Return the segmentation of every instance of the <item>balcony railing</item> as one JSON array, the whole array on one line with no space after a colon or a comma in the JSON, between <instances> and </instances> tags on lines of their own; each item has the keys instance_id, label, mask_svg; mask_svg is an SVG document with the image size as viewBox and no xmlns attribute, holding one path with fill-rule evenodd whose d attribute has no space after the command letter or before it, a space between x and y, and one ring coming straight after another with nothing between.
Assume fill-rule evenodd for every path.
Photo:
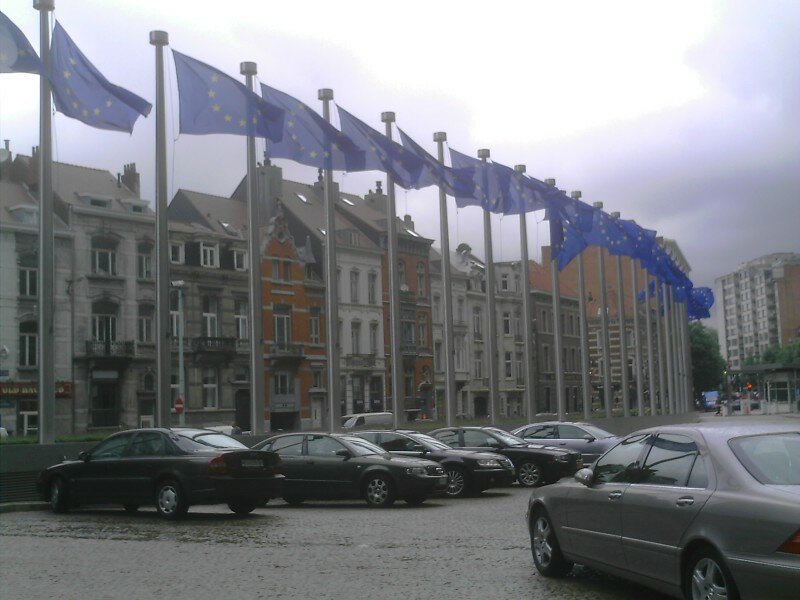
<instances>
[{"instance_id":1,"label":"balcony railing","mask_svg":"<svg viewBox=\"0 0 800 600\"><path fill-rule=\"evenodd\" d=\"M129 358L135 356L136 352L136 345L134 341L114 341L92 340L86 340L86 357L108 357Z\"/></svg>"},{"instance_id":2,"label":"balcony railing","mask_svg":"<svg viewBox=\"0 0 800 600\"><path fill-rule=\"evenodd\" d=\"M269 355L273 358L302 358L304 355L304 346L301 344L288 343L284 342L274 343L269 346Z\"/></svg>"},{"instance_id":3,"label":"balcony railing","mask_svg":"<svg viewBox=\"0 0 800 600\"><path fill-rule=\"evenodd\" d=\"M196 352L219 352L232 353L236 351L236 338L208 337L192 338L192 350Z\"/></svg>"},{"instance_id":4,"label":"balcony railing","mask_svg":"<svg viewBox=\"0 0 800 600\"><path fill-rule=\"evenodd\" d=\"M373 354L354 354L345 356L345 366L352 368L371 368L375 366L376 362L376 356Z\"/></svg>"},{"instance_id":5,"label":"balcony railing","mask_svg":"<svg viewBox=\"0 0 800 600\"><path fill-rule=\"evenodd\" d=\"M401 352L404 354L416 354L418 351L417 346L415 342L409 342L401 341Z\"/></svg>"}]
</instances>

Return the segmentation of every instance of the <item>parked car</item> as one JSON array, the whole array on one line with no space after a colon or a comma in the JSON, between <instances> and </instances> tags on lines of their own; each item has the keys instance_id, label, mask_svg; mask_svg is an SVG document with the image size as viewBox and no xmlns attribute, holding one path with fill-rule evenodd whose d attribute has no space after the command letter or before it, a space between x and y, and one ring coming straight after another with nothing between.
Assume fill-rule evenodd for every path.
<instances>
[{"instance_id":1,"label":"parked car","mask_svg":"<svg viewBox=\"0 0 800 600\"><path fill-rule=\"evenodd\" d=\"M551 445L566 448L580 452L585 464L591 464L603 453L620 441L619 437L600 428L587 423L574 423L554 421L528 424L511 431L512 434L527 440L534 440Z\"/></svg>"},{"instance_id":2,"label":"parked car","mask_svg":"<svg viewBox=\"0 0 800 600\"><path fill-rule=\"evenodd\" d=\"M658 427L631 434L597 460L593 469L578 470L574 479L531 493L527 517L534 563L540 574L553 578L567 574L575 562L630 579L672 595L689 599L714 598L768 598L772 600L796 598L800 572L800 430L795 426L757 423L731 426L695 425Z\"/></svg>"},{"instance_id":3,"label":"parked car","mask_svg":"<svg viewBox=\"0 0 800 600\"><path fill-rule=\"evenodd\" d=\"M524 486L537 486L556 481L562 477L571 475L583 466L582 458L579 452L531 443L501 429L487 426L488 427L455 427L443 428L432 431L430 435L454 448L476 451L489 451L501 454L510 459L515 467L517 481Z\"/></svg>"},{"instance_id":4,"label":"parked car","mask_svg":"<svg viewBox=\"0 0 800 600\"><path fill-rule=\"evenodd\" d=\"M342 428L347 431L380 427L392 427L394 423L393 413L389 412L373 412L369 413L361 413L342 415Z\"/></svg>"},{"instance_id":5,"label":"parked car","mask_svg":"<svg viewBox=\"0 0 800 600\"><path fill-rule=\"evenodd\" d=\"M81 452L77 460L66 460L45 470L40 474L37 487L42 499L49 502L54 512L64 512L77 505L118 504L133 513L142 505L154 504L159 515L167 519L177 519L185 515L191 505L227 503L232 512L246 514L269 499L281 496L283 478L281 457L274 453L250 449L228 435L203 429L175 428L151 428L124 431L112 434L89 451Z\"/></svg>"},{"instance_id":6,"label":"parked car","mask_svg":"<svg viewBox=\"0 0 800 600\"><path fill-rule=\"evenodd\" d=\"M423 459L395 456L366 440L352 435L324 433L291 433L271 437L253 447L278 453L283 461L285 476L283 499L290 504L299 504L308 499L350 499L363 498L371 507L389 507L399 498L412 505L422 504L429 496L444 493L447 488L447 475L438 463Z\"/></svg>"},{"instance_id":7,"label":"parked car","mask_svg":"<svg viewBox=\"0 0 800 600\"><path fill-rule=\"evenodd\" d=\"M398 456L422 458L435 461L442 466L448 477L446 496L459 497L471 493L479 493L490 487L511 485L515 478L514 464L505 456L492 452L475 452L454 449L431 436L411 431L362 431L354 434L367 440Z\"/></svg>"}]
</instances>

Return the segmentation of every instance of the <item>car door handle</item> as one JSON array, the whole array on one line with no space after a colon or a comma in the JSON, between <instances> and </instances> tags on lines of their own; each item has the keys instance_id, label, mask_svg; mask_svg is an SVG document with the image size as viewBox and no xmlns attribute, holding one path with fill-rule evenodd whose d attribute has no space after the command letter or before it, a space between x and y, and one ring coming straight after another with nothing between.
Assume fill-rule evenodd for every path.
<instances>
[{"instance_id":1,"label":"car door handle","mask_svg":"<svg viewBox=\"0 0 800 600\"><path fill-rule=\"evenodd\" d=\"M617 490L609 493L608 497L610 500L614 500L618 499L623 495L622 491Z\"/></svg>"},{"instance_id":2,"label":"car door handle","mask_svg":"<svg viewBox=\"0 0 800 600\"><path fill-rule=\"evenodd\" d=\"M682 497L676 500L676 505L680 507L685 506L689 506L693 505L694 501L694 497Z\"/></svg>"}]
</instances>

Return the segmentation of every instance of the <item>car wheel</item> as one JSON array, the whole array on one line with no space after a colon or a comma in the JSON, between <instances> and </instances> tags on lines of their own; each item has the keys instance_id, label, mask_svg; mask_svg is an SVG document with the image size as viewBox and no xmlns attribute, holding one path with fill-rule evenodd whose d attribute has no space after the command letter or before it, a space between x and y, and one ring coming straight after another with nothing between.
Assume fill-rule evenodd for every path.
<instances>
[{"instance_id":1,"label":"car wheel","mask_svg":"<svg viewBox=\"0 0 800 600\"><path fill-rule=\"evenodd\" d=\"M140 506L139 504L132 503L128 503L123 505L124 510L129 513L135 513L139 510Z\"/></svg>"},{"instance_id":2,"label":"car wheel","mask_svg":"<svg viewBox=\"0 0 800 600\"><path fill-rule=\"evenodd\" d=\"M684 595L687 600L716 600L720 599L739 600L739 595L731 573L719 554L711 548L703 548L694 552L688 561L684 576Z\"/></svg>"},{"instance_id":3,"label":"car wheel","mask_svg":"<svg viewBox=\"0 0 800 600\"><path fill-rule=\"evenodd\" d=\"M541 467L534 462L524 462L519 466L517 477L518 481L522 486L529 487L536 487L543 484L543 476Z\"/></svg>"},{"instance_id":4,"label":"car wheel","mask_svg":"<svg viewBox=\"0 0 800 600\"><path fill-rule=\"evenodd\" d=\"M231 511L238 515L243 515L251 513L255 508L255 504L251 502L232 502L227 505Z\"/></svg>"},{"instance_id":5,"label":"car wheel","mask_svg":"<svg viewBox=\"0 0 800 600\"><path fill-rule=\"evenodd\" d=\"M386 477L382 475L372 475L367 478L364 487L364 496L367 503L372 507L377 507L382 508L391 506L394 502L394 492L392 482Z\"/></svg>"},{"instance_id":6,"label":"car wheel","mask_svg":"<svg viewBox=\"0 0 800 600\"><path fill-rule=\"evenodd\" d=\"M565 558L561 552L559 544L555 534L553 526L548 514L544 508L538 506L534 512L531 533L531 547L535 566L540 574L546 577L562 577L568 574L572 569L573 563Z\"/></svg>"},{"instance_id":7,"label":"car wheel","mask_svg":"<svg viewBox=\"0 0 800 600\"><path fill-rule=\"evenodd\" d=\"M188 504L186 500L182 489L177 481L169 479L163 481L158 484L156 492L156 508L159 516L169 520L175 520L185 516L188 510Z\"/></svg>"},{"instance_id":8,"label":"car wheel","mask_svg":"<svg viewBox=\"0 0 800 600\"><path fill-rule=\"evenodd\" d=\"M403 500L408 504L412 506L418 506L424 503L427 498L426 496L411 496L413 497L408 497Z\"/></svg>"},{"instance_id":9,"label":"car wheel","mask_svg":"<svg viewBox=\"0 0 800 600\"><path fill-rule=\"evenodd\" d=\"M51 508L54 513L63 513L68 511L69 505L68 491L66 481L61 477L54 477L50 484L50 504Z\"/></svg>"},{"instance_id":10,"label":"car wheel","mask_svg":"<svg viewBox=\"0 0 800 600\"><path fill-rule=\"evenodd\" d=\"M448 479L446 495L450 497L461 497L465 495L469 487L466 473L462 468L454 466L446 467L446 472Z\"/></svg>"},{"instance_id":11,"label":"car wheel","mask_svg":"<svg viewBox=\"0 0 800 600\"><path fill-rule=\"evenodd\" d=\"M302 504L304 500L303 498L295 496L284 496L283 499L286 503L292 506L298 506Z\"/></svg>"}]
</instances>

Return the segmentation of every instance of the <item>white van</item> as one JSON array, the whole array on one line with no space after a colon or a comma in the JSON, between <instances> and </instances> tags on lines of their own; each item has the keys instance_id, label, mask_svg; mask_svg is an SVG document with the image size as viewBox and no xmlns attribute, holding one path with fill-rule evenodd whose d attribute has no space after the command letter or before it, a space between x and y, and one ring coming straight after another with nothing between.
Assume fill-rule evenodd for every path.
<instances>
[{"instance_id":1,"label":"white van","mask_svg":"<svg viewBox=\"0 0 800 600\"><path fill-rule=\"evenodd\" d=\"M342 417L342 428L346 431L359 429L376 428L386 428L394 425L393 413L389 412L372 412L370 413L363 413L344 415Z\"/></svg>"}]
</instances>

